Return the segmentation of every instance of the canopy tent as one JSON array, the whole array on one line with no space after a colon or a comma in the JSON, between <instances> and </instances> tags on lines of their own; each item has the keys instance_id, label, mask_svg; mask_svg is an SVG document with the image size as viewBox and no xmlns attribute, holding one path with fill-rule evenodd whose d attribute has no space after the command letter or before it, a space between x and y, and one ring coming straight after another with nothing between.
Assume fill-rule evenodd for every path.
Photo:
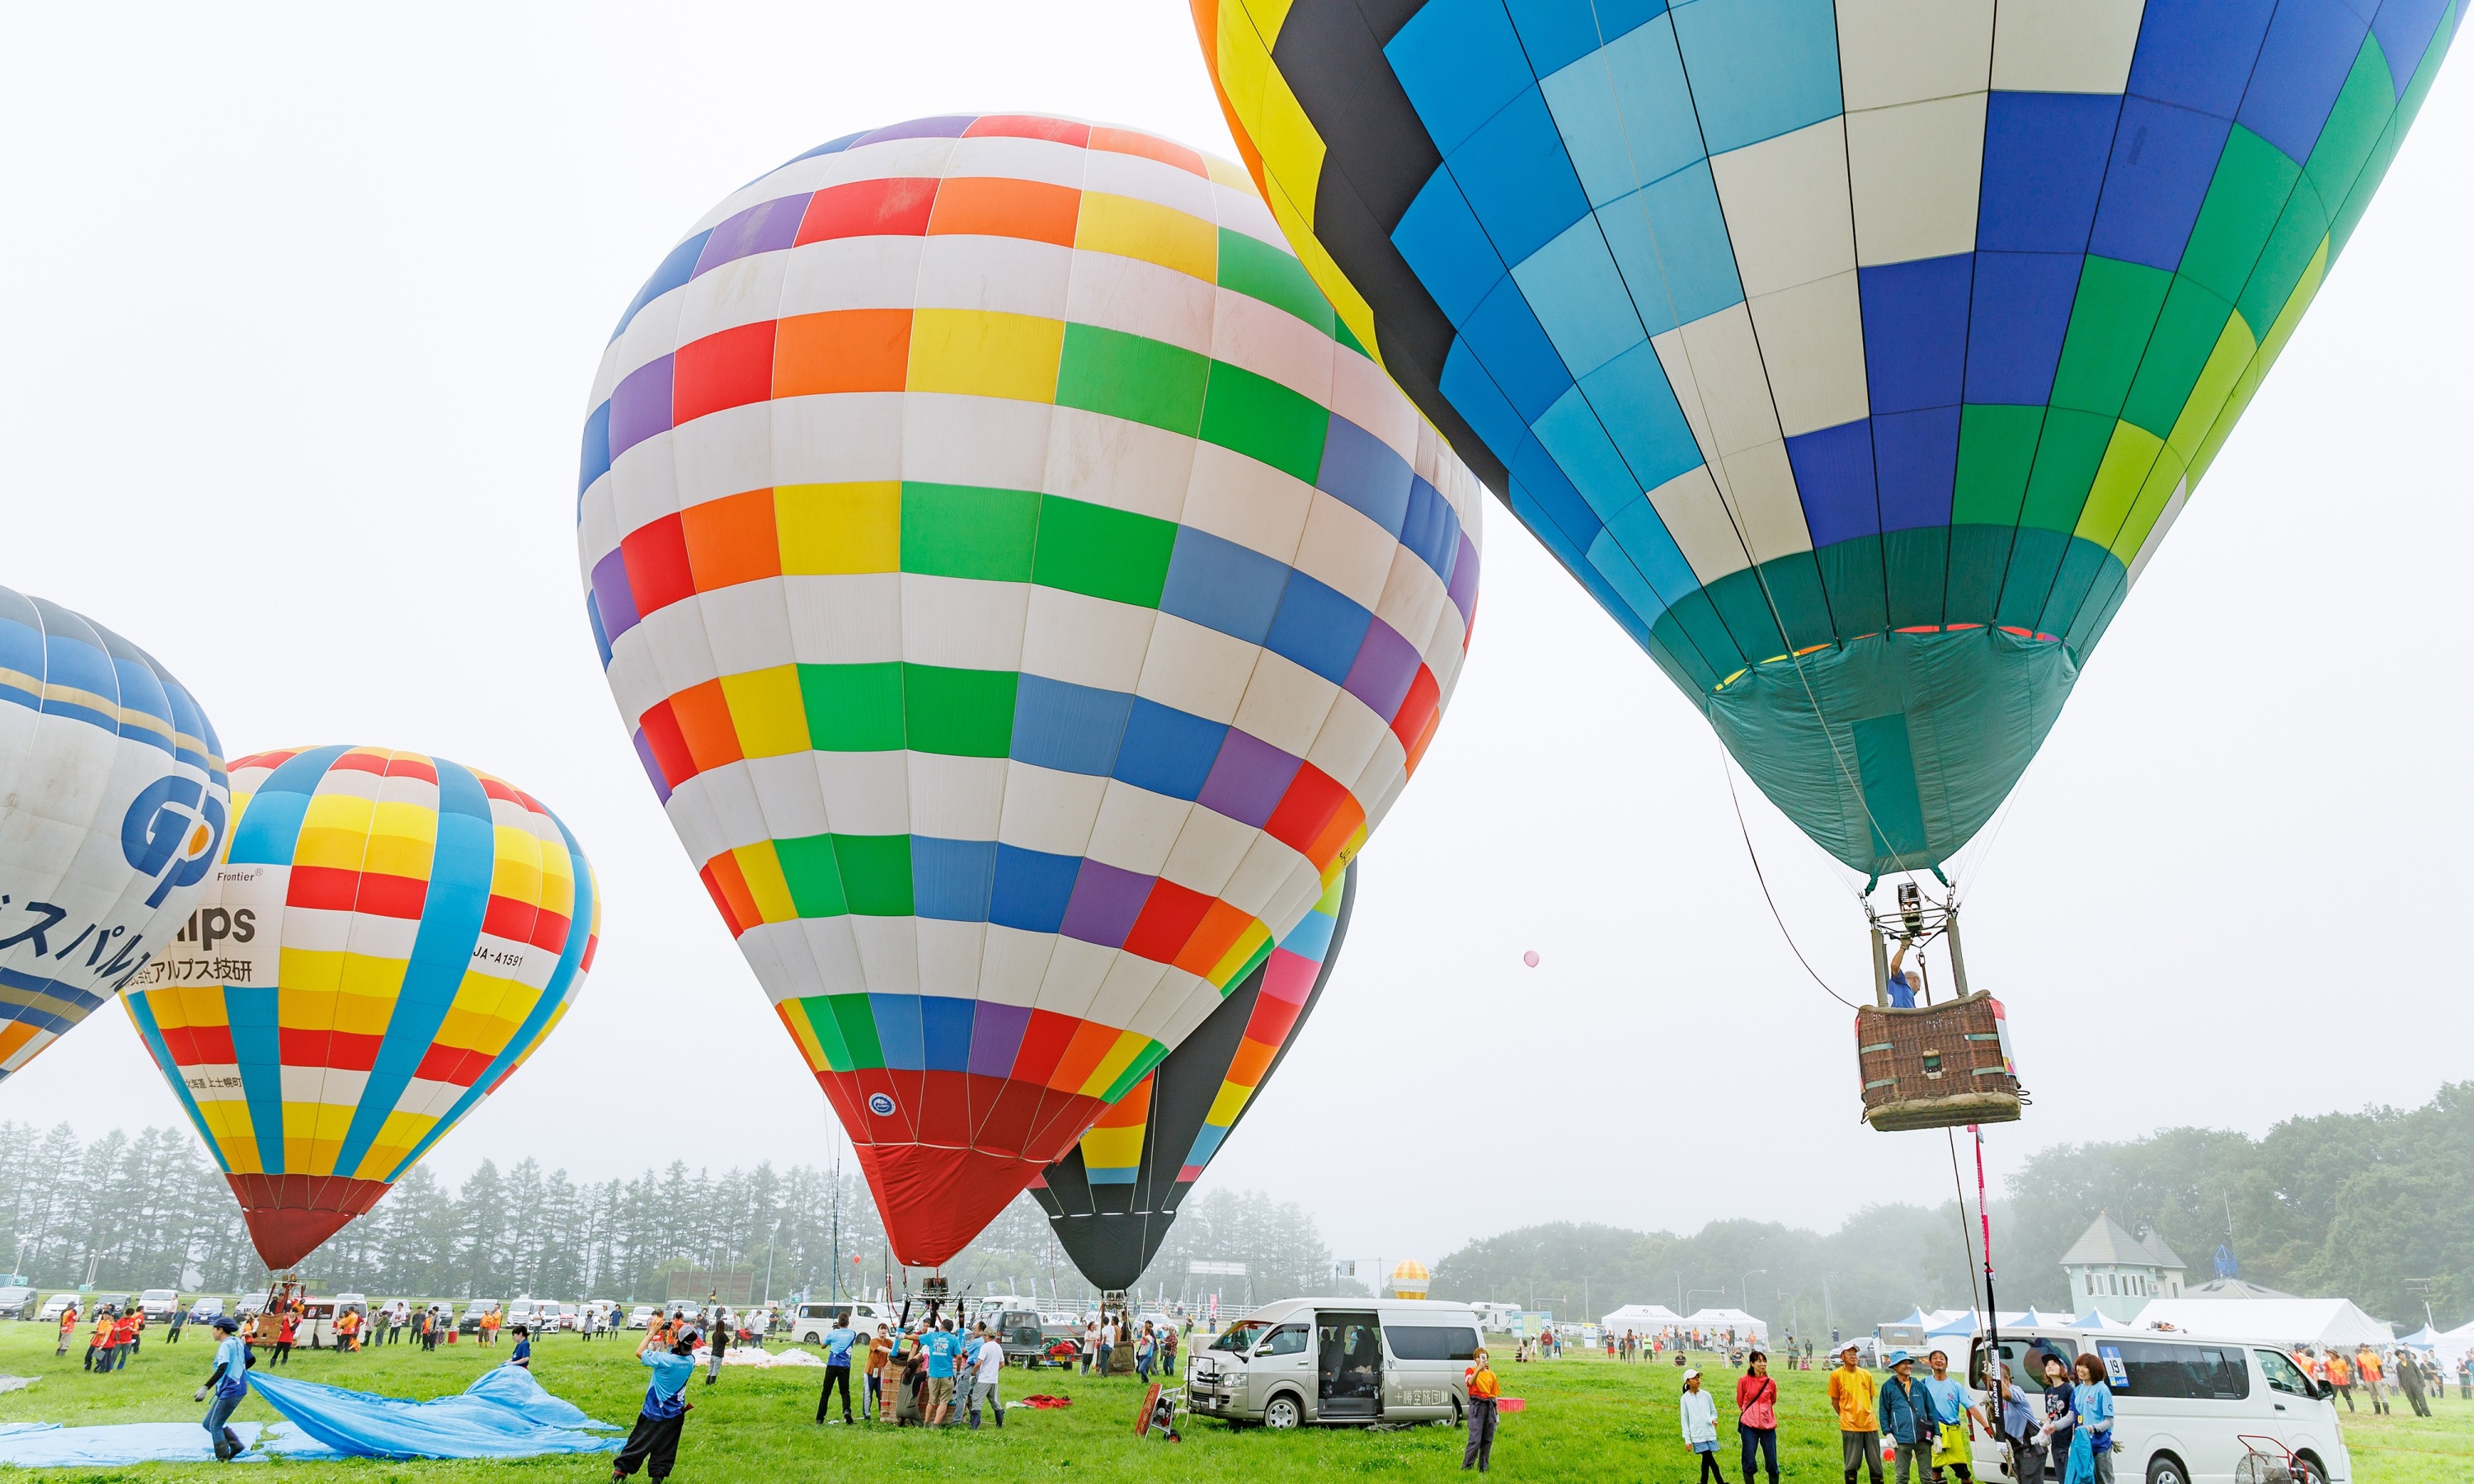
<instances>
[{"instance_id":1,"label":"canopy tent","mask_svg":"<svg viewBox=\"0 0 2474 1484\"><path fill-rule=\"evenodd\" d=\"M1999 1328L2005 1330L2070 1326L2074 1322L2072 1315L2044 1313L2032 1307L2028 1310L2000 1313L1997 1317ZM1979 1331L1981 1315L1976 1311L1962 1310L1948 1320L1928 1326L1925 1331L1928 1338L1972 1337Z\"/></svg>"},{"instance_id":2,"label":"canopy tent","mask_svg":"<svg viewBox=\"0 0 2474 1484\"><path fill-rule=\"evenodd\" d=\"M1601 1326L1606 1332L1618 1335L1628 1332L1638 1334L1653 1334L1670 1328L1684 1328L1686 1324L1683 1317L1662 1304L1625 1304L1602 1317Z\"/></svg>"},{"instance_id":3,"label":"canopy tent","mask_svg":"<svg viewBox=\"0 0 2474 1484\"><path fill-rule=\"evenodd\" d=\"M2092 1307L2088 1312L2072 1321L2071 1328L2088 1330L2124 1331L2136 1329L2143 1327L2115 1320Z\"/></svg>"},{"instance_id":4,"label":"canopy tent","mask_svg":"<svg viewBox=\"0 0 2474 1484\"><path fill-rule=\"evenodd\" d=\"M2474 1322L2440 1333L2437 1337L2438 1348L2454 1354L2461 1354L2474 1351Z\"/></svg>"},{"instance_id":5,"label":"canopy tent","mask_svg":"<svg viewBox=\"0 0 2474 1484\"><path fill-rule=\"evenodd\" d=\"M1702 1308L1679 1321L1682 1327L1709 1332L1734 1329L1738 1336L1747 1336L1765 1344L1769 1339L1769 1328L1766 1323L1739 1308Z\"/></svg>"},{"instance_id":6,"label":"canopy tent","mask_svg":"<svg viewBox=\"0 0 2474 1484\"><path fill-rule=\"evenodd\" d=\"M2370 1317L2349 1301L2341 1299L2295 1299L2245 1301L2162 1299L2148 1302L2132 1328L2167 1327L2205 1335L2325 1346L2384 1345L2393 1343L2392 1328Z\"/></svg>"},{"instance_id":7,"label":"canopy tent","mask_svg":"<svg viewBox=\"0 0 2474 1484\"><path fill-rule=\"evenodd\" d=\"M2404 1346L2423 1350L2437 1350L2440 1343L2440 1333L2428 1325L2398 1339L2397 1343Z\"/></svg>"}]
</instances>

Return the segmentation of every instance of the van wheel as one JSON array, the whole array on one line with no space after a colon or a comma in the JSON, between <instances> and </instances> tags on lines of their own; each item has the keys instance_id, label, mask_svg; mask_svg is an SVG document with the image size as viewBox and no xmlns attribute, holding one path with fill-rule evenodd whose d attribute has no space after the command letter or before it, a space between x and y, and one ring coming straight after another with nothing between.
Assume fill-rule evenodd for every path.
<instances>
[{"instance_id":1,"label":"van wheel","mask_svg":"<svg viewBox=\"0 0 2474 1484\"><path fill-rule=\"evenodd\" d=\"M1459 1398L1455 1396L1452 1401L1452 1411L1451 1425L1457 1428L1465 1426L1467 1421L1463 1404Z\"/></svg>"},{"instance_id":2,"label":"van wheel","mask_svg":"<svg viewBox=\"0 0 2474 1484\"><path fill-rule=\"evenodd\" d=\"M2295 1454L2293 1477L2295 1484L2327 1484L2328 1475L2320 1461L2314 1455L2307 1453Z\"/></svg>"},{"instance_id":3,"label":"van wheel","mask_svg":"<svg viewBox=\"0 0 2474 1484\"><path fill-rule=\"evenodd\" d=\"M2181 1461L2170 1454L2160 1454L2150 1461L2147 1473L2147 1484L2190 1484L2189 1474Z\"/></svg>"},{"instance_id":4,"label":"van wheel","mask_svg":"<svg viewBox=\"0 0 2474 1484\"><path fill-rule=\"evenodd\" d=\"M1290 1430L1300 1426L1302 1422L1301 1408L1296 1397L1284 1394L1271 1399L1265 1406L1262 1421L1264 1426L1273 1430Z\"/></svg>"}]
</instances>

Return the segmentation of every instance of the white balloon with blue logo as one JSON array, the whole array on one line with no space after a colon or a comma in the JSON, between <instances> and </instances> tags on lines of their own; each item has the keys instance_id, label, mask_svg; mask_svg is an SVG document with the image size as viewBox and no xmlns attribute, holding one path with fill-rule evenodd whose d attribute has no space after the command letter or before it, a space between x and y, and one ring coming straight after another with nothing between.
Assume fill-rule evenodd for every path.
<instances>
[{"instance_id":1,"label":"white balloon with blue logo","mask_svg":"<svg viewBox=\"0 0 2474 1484\"><path fill-rule=\"evenodd\" d=\"M124 987L207 977L207 964L185 975L197 945L181 941L223 839L230 806L225 764L213 729L192 695L150 656L110 631L56 605L0 587L0 1079L12 1074Z\"/></svg>"}]
</instances>

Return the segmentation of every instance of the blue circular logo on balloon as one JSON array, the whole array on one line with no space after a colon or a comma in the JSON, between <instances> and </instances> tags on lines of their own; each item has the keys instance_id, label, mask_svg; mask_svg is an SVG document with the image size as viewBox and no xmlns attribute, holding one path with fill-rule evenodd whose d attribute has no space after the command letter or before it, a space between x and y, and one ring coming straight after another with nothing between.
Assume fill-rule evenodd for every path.
<instances>
[{"instance_id":1,"label":"blue circular logo on balloon","mask_svg":"<svg viewBox=\"0 0 2474 1484\"><path fill-rule=\"evenodd\" d=\"M201 881L208 869L227 822L225 804L193 778L172 774L158 779L137 795L125 814L120 835L127 863L142 876L158 881L145 905L157 908L171 890Z\"/></svg>"},{"instance_id":2,"label":"blue circular logo on balloon","mask_svg":"<svg viewBox=\"0 0 2474 1484\"><path fill-rule=\"evenodd\" d=\"M881 1091L868 1096L867 1107L870 1113L878 1116L890 1116L896 1110L895 1100L888 1094Z\"/></svg>"}]
</instances>

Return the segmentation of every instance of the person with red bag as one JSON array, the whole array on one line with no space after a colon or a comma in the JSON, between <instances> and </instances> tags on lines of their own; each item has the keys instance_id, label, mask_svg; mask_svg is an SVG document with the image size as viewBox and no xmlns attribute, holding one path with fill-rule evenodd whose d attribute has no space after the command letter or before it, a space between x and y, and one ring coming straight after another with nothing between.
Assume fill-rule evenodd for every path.
<instances>
[{"instance_id":1,"label":"person with red bag","mask_svg":"<svg viewBox=\"0 0 2474 1484\"><path fill-rule=\"evenodd\" d=\"M1747 1374L1739 1377L1735 1391L1744 1484L1754 1484L1757 1453L1764 1460L1770 1484L1779 1484L1776 1402L1778 1392L1765 1352L1756 1349L1749 1354Z\"/></svg>"}]
</instances>

